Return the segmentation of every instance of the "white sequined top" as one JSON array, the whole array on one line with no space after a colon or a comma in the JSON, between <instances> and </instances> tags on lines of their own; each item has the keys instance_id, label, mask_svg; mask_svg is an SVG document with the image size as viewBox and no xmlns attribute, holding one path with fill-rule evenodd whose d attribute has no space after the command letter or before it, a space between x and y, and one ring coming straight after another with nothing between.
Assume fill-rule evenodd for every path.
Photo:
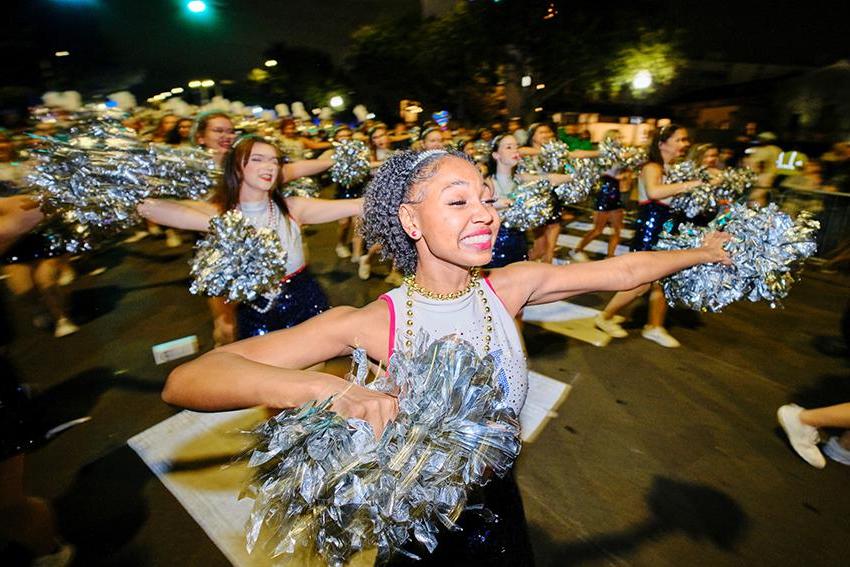
<instances>
[{"instance_id":1,"label":"white sequined top","mask_svg":"<svg viewBox=\"0 0 850 567\"><path fill-rule=\"evenodd\" d=\"M240 203L239 208L251 225L258 229L266 227L271 228L276 226L278 236L281 242L283 249L287 252L286 267L287 274L291 274L300 270L305 266L305 257L300 227L292 218L286 215L282 215L276 204L272 203L273 208L270 215L268 201L256 203L251 202Z\"/></svg>"},{"instance_id":2,"label":"white sequined top","mask_svg":"<svg viewBox=\"0 0 850 567\"><path fill-rule=\"evenodd\" d=\"M486 278L482 278L481 287L491 309L492 327L490 352L495 362L497 379L505 394L507 403L519 415L525 402L528 385L528 370L516 324ZM413 324L414 334L423 328L434 340L456 333L472 344L480 356L484 355L485 316L483 304L477 293L470 293L454 300L433 300L414 293ZM406 326L406 286L393 289L380 297L388 303L391 319L389 352L403 344L404 338L402 334Z\"/></svg>"}]
</instances>

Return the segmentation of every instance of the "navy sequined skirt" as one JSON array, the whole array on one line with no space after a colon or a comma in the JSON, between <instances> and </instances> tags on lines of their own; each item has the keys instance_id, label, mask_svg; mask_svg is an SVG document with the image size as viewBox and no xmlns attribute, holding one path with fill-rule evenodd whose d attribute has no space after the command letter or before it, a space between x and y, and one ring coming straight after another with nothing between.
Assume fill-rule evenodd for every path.
<instances>
[{"instance_id":1,"label":"navy sequined skirt","mask_svg":"<svg viewBox=\"0 0 850 567\"><path fill-rule=\"evenodd\" d=\"M501 567L525 567L534 565L533 553L528 532L520 493L512 472L504 478L494 478L487 484L472 491L469 495L466 509L457 521L461 531L449 531L441 526L437 538L437 547L431 555L419 543L410 545L405 549L419 556L422 560L415 560L399 555L392 558L386 565L393 567L446 567L451 565Z\"/></svg>"},{"instance_id":2,"label":"navy sequined skirt","mask_svg":"<svg viewBox=\"0 0 850 567\"><path fill-rule=\"evenodd\" d=\"M239 303L236 311L238 340L261 335L299 324L329 308L328 298L307 267L285 278L281 283L280 292L271 302L271 307L267 298L260 297L251 302ZM265 313L260 311L268 309Z\"/></svg>"},{"instance_id":3,"label":"navy sequined skirt","mask_svg":"<svg viewBox=\"0 0 850 567\"><path fill-rule=\"evenodd\" d=\"M512 263L527 260L527 244L524 231L500 226L493 248L492 259L490 263L485 266L485 268L496 268L505 266Z\"/></svg>"},{"instance_id":4,"label":"navy sequined skirt","mask_svg":"<svg viewBox=\"0 0 850 567\"><path fill-rule=\"evenodd\" d=\"M619 180L613 177L604 174L601 178L600 188L596 196L594 207L595 210L603 212L617 210L624 208L621 196Z\"/></svg>"},{"instance_id":5,"label":"navy sequined skirt","mask_svg":"<svg viewBox=\"0 0 850 567\"><path fill-rule=\"evenodd\" d=\"M635 234L631 242L630 251L648 251L652 250L664 228L665 224L673 220L674 216L670 207L662 203L654 201L650 201L641 205L638 218L636 222Z\"/></svg>"}]
</instances>

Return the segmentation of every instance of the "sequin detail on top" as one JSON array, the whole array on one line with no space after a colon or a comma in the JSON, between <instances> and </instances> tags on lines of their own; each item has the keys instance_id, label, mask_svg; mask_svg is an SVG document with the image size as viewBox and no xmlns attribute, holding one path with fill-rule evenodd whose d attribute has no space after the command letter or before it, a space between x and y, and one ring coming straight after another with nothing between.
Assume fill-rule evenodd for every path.
<instances>
[{"instance_id":1,"label":"sequin detail on top","mask_svg":"<svg viewBox=\"0 0 850 567\"><path fill-rule=\"evenodd\" d=\"M608 175L602 175L599 190L596 195L594 207L596 211L604 212L618 210L624 208L621 195L620 186L620 180Z\"/></svg>"},{"instance_id":2,"label":"sequin detail on top","mask_svg":"<svg viewBox=\"0 0 850 567\"><path fill-rule=\"evenodd\" d=\"M514 228L508 228L504 226L500 226L493 248L492 261L485 268L493 268L502 267L512 263L527 260L527 251L528 247L526 241L525 232Z\"/></svg>"},{"instance_id":3,"label":"sequin detail on top","mask_svg":"<svg viewBox=\"0 0 850 567\"><path fill-rule=\"evenodd\" d=\"M481 290L487 299L491 309L492 327L490 352L496 365L496 380L504 390L507 403L519 416L525 401L528 384L528 369L515 323L486 279L475 290ZM477 291L453 300L443 301L429 299L414 293L413 319L414 335L422 328L433 338L440 338L455 333L473 345L479 355L483 354L485 312ZM408 319L406 311L406 287L398 287L384 294L389 297L388 305L394 310L395 320L399 326L390 331L395 334L395 349L403 348L405 329L401 328Z\"/></svg>"}]
</instances>

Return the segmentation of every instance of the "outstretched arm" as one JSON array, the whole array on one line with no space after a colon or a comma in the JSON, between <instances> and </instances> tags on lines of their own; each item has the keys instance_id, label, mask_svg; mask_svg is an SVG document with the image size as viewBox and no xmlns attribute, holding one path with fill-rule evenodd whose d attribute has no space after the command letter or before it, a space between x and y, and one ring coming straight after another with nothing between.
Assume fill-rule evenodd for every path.
<instances>
[{"instance_id":1,"label":"outstretched arm","mask_svg":"<svg viewBox=\"0 0 850 567\"><path fill-rule=\"evenodd\" d=\"M490 280L510 311L517 312L525 305L549 303L592 291L615 291L628 290L697 264L719 262L730 264L730 258L722 246L730 237L722 233L711 233L705 237L702 247L688 250L637 252L596 262L573 264L562 266L528 262L517 263L491 271Z\"/></svg>"},{"instance_id":2,"label":"outstretched arm","mask_svg":"<svg viewBox=\"0 0 850 567\"><path fill-rule=\"evenodd\" d=\"M203 411L223 411L260 405L276 408L297 407L311 400L323 400L346 391L334 404L334 409L344 416L365 418L379 432L398 410L395 400L391 397L349 384L346 380L329 374L302 370L317 363L350 353L359 337L365 340L364 347L370 352L384 350L378 356L385 356L389 316L383 301L360 309L345 307L335 308L294 327L220 347L176 368L169 376L162 394L163 399L168 403Z\"/></svg>"},{"instance_id":3,"label":"outstretched arm","mask_svg":"<svg viewBox=\"0 0 850 567\"><path fill-rule=\"evenodd\" d=\"M307 198L294 196L285 198L291 217L299 224L318 224L335 221L344 218L362 215L363 205L363 199L340 199L334 200Z\"/></svg>"},{"instance_id":4,"label":"outstretched arm","mask_svg":"<svg viewBox=\"0 0 850 567\"><path fill-rule=\"evenodd\" d=\"M39 208L38 202L27 196L14 196L0 199L0 252L4 251L19 237L33 229L40 222L44 219L44 215Z\"/></svg>"},{"instance_id":5,"label":"outstretched arm","mask_svg":"<svg viewBox=\"0 0 850 567\"><path fill-rule=\"evenodd\" d=\"M323 172L330 168L334 163L332 159L326 158L319 158L321 159L301 160L285 164L281 168L284 182L289 182L299 178L318 174Z\"/></svg>"},{"instance_id":6,"label":"outstretched arm","mask_svg":"<svg viewBox=\"0 0 850 567\"><path fill-rule=\"evenodd\" d=\"M145 199L136 209L142 217L157 224L180 229L206 232L209 227L210 219L218 213L217 209L212 204L192 201L181 201L162 199Z\"/></svg>"},{"instance_id":7,"label":"outstretched arm","mask_svg":"<svg viewBox=\"0 0 850 567\"><path fill-rule=\"evenodd\" d=\"M650 163L645 165L641 173L644 180L647 195L650 199L659 200L690 191L703 183L698 180L676 183L663 184L663 170L661 166L655 163Z\"/></svg>"}]
</instances>

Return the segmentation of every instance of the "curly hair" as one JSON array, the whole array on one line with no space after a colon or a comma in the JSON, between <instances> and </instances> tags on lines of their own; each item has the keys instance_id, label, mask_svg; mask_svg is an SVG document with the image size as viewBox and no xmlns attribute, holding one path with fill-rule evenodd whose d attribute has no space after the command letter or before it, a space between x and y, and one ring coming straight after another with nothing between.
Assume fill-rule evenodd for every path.
<instances>
[{"instance_id":1,"label":"curly hair","mask_svg":"<svg viewBox=\"0 0 850 567\"><path fill-rule=\"evenodd\" d=\"M381 244L381 259L391 259L397 269L405 275L414 274L418 259L414 242L403 229L399 217L399 209L402 204L415 202L412 191L415 186L431 178L436 172L441 161L448 157L454 157L472 164L472 160L466 154L453 150L430 150L425 152L405 151L397 152L383 163L367 186L364 195L364 210L361 234L369 245Z\"/></svg>"}]
</instances>

